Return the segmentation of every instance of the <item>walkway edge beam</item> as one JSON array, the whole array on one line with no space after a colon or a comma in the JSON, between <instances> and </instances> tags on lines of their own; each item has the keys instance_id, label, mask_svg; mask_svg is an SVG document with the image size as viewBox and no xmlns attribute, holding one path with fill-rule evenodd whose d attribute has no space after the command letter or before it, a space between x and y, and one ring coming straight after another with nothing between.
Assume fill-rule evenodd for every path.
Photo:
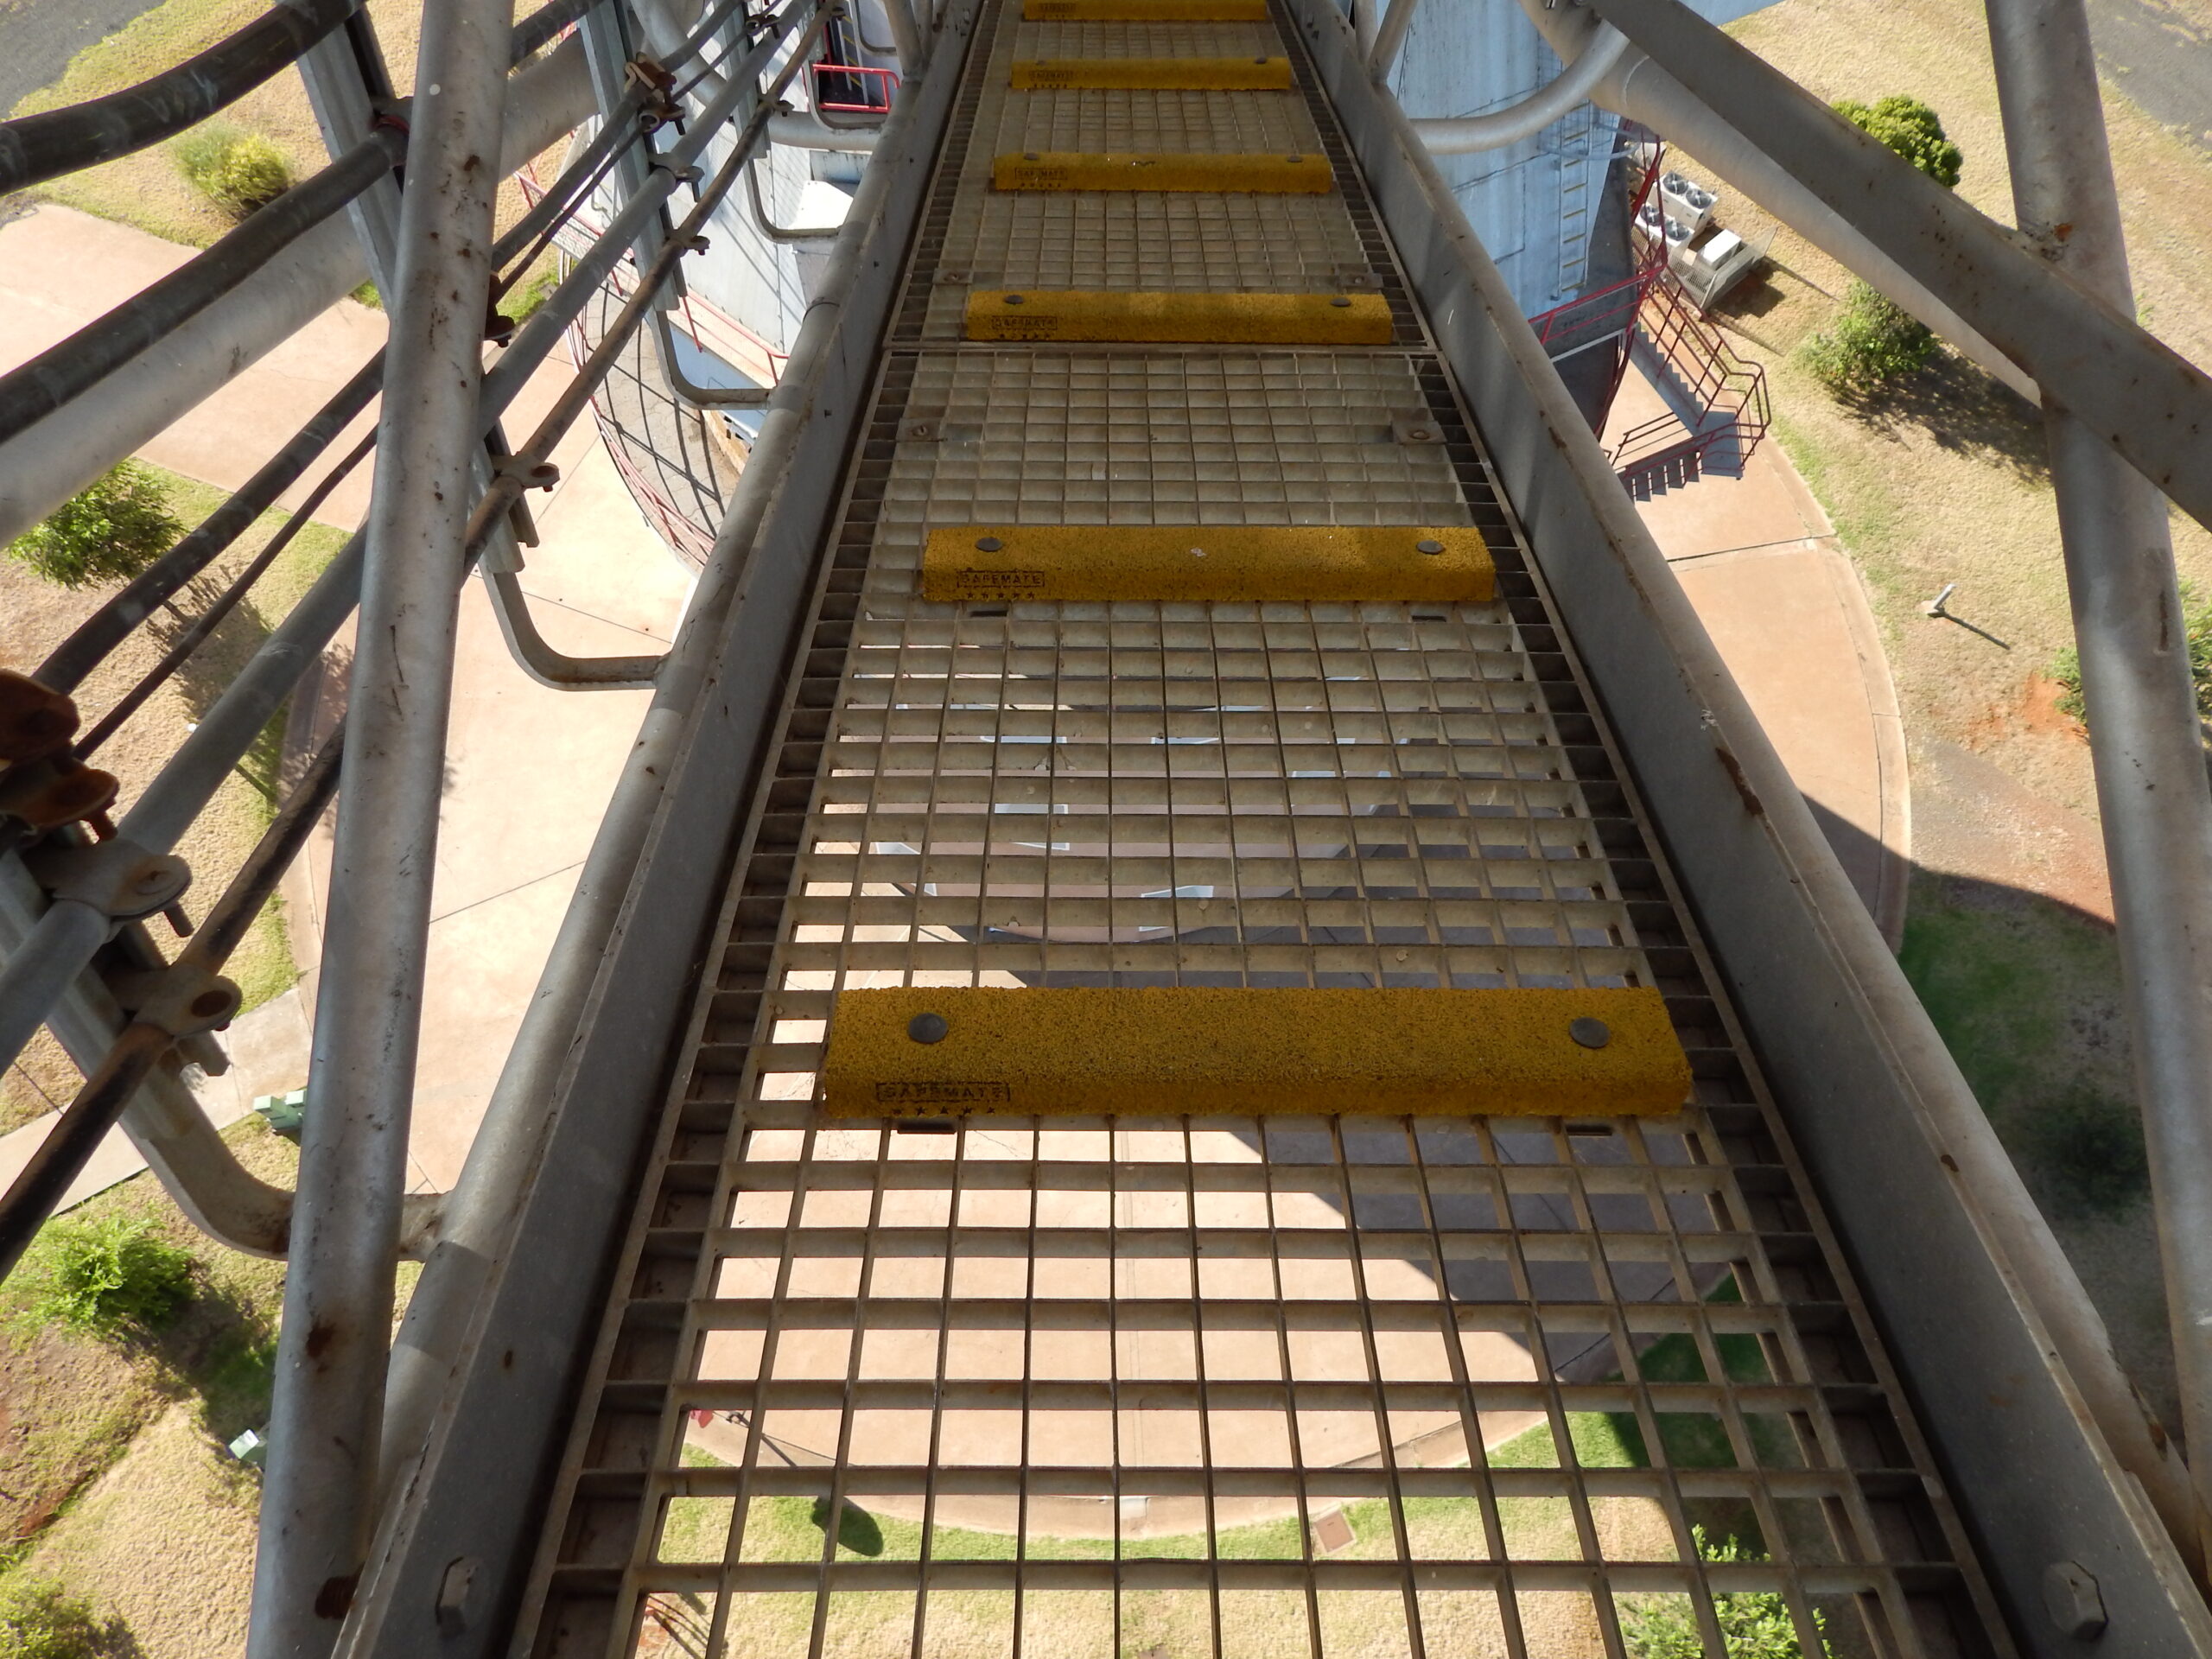
<instances>
[{"instance_id":1,"label":"walkway edge beam","mask_svg":"<svg viewBox=\"0 0 2212 1659\"><path fill-rule=\"evenodd\" d=\"M686 995L721 898L716 880L768 741L792 639L815 580L816 561L867 397L973 26L974 0L953 0L928 70L887 124L725 521L462 1174L396 1344L385 1444L413 1454L386 1470L383 1525L340 1650L353 1658L503 1654L532 1562L533 1536L603 1305L575 1287L607 1281L623 1244L633 1176L652 1140L674 1127L664 1098L669 1055L696 1011ZM464 1556L478 1563L468 1617L457 1635L440 1630L435 1603L448 1564ZM511 1351L513 1367L472 1365L476 1355Z\"/></svg>"},{"instance_id":2,"label":"walkway edge beam","mask_svg":"<svg viewBox=\"0 0 2212 1659\"><path fill-rule=\"evenodd\" d=\"M2043 1573L2052 1562L2078 1561L2098 1578L2114 1632L2142 1651L2212 1653L2212 1618L2141 1487L2178 1473L2133 1402L2093 1307L1796 790L1409 121L1367 78L1348 26L1320 0L1301 0L1294 10L1413 285L1472 407L1481 409L1495 463L1624 752L1638 758L1634 782L1691 891L1721 971L1766 1062L1766 1081L1809 1166L1855 1172L1821 1195L1883 1325L2024 1650L2056 1658L2079 1649L2043 1612ZM2005 1403L1993 1409L1987 1377L2009 1379Z\"/></svg>"}]
</instances>

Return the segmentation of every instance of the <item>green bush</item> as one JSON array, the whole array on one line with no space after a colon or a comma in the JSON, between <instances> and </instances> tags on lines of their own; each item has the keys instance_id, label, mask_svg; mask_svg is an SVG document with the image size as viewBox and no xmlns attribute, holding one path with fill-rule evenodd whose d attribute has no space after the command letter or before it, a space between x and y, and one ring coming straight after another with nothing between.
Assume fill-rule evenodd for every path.
<instances>
[{"instance_id":1,"label":"green bush","mask_svg":"<svg viewBox=\"0 0 2212 1659\"><path fill-rule=\"evenodd\" d=\"M220 122L206 123L177 143L174 154L187 179L213 203L242 218L281 195L293 185L289 166L281 152L267 139Z\"/></svg>"},{"instance_id":2,"label":"green bush","mask_svg":"<svg viewBox=\"0 0 2212 1659\"><path fill-rule=\"evenodd\" d=\"M126 460L9 545L8 554L52 583L73 590L135 577L168 550L181 535L181 525L170 511L163 487L148 470Z\"/></svg>"},{"instance_id":3,"label":"green bush","mask_svg":"<svg viewBox=\"0 0 2212 1659\"><path fill-rule=\"evenodd\" d=\"M1955 188L1959 181L1963 162L1962 150L1947 137L1939 118L1928 105L1908 95L1894 94L1880 99L1871 106L1851 100L1840 100L1833 106L1837 112L1880 142L1925 175L1947 188Z\"/></svg>"},{"instance_id":4,"label":"green bush","mask_svg":"<svg viewBox=\"0 0 2212 1659\"><path fill-rule=\"evenodd\" d=\"M1713 1595L1713 1613L1729 1659L1802 1659L1802 1649L1783 1595L1776 1592L1740 1592ZM1627 1599L1623 1605L1623 1637L1632 1659L1704 1659L1705 1650L1689 1597L1680 1594ZM1692 1528L1701 1560L1727 1564L1762 1559L1730 1538L1717 1544L1709 1542L1701 1527ZM1825 1619L1815 1610L1815 1627L1825 1634Z\"/></svg>"},{"instance_id":5,"label":"green bush","mask_svg":"<svg viewBox=\"0 0 2212 1659\"><path fill-rule=\"evenodd\" d=\"M1935 356L1939 345L1931 330L1864 283L1853 281L1842 311L1831 329L1812 334L1801 349L1801 360L1834 394L1863 394L1921 369Z\"/></svg>"},{"instance_id":6,"label":"green bush","mask_svg":"<svg viewBox=\"0 0 2212 1659\"><path fill-rule=\"evenodd\" d=\"M99 1619L89 1602L70 1595L58 1580L25 1575L0 1588L0 1659L101 1659L137 1651L119 1618Z\"/></svg>"},{"instance_id":7,"label":"green bush","mask_svg":"<svg viewBox=\"0 0 2212 1659\"><path fill-rule=\"evenodd\" d=\"M1831 392L1840 396L1864 395L1923 368L1937 353L1939 344L1929 329L1865 283L1854 281L1833 329L1811 335L1800 352L1801 360ZM1909 95L1892 94L1868 105L1848 100L1838 101L1834 109L1946 188L1956 187L1964 159L1959 146L1948 139L1935 111Z\"/></svg>"},{"instance_id":8,"label":"green bush","mask_svg":"<svg viewBox=\"0 0 2212 1659\"><path fill-rule=\"evenodd\" d=\"M117 1215L89 1222L56 1221L44 1227L22 1268L29 1297L21 1319L28 1325L59 1325L90 1335L112 1338L158 1331L193 1294L195 1263L190 1253L160 1236L148 1220Z\"/></svg>"},{"instance_id":9,"label":"green bush","mask_svg":"<svg viewBox=\"0 0 2212 1659\"><path fill-rule=\"evenodd\" d=\"M2033 1106L2018 1119L2024 1173L2050 1212L2063 1218L2118 1215L2129 1211L2149 1192L2147 1156L2139 1119L2131 1103L2112 1100L2091 1092L2080 1091Z\"/></svg>"}]
</instances>

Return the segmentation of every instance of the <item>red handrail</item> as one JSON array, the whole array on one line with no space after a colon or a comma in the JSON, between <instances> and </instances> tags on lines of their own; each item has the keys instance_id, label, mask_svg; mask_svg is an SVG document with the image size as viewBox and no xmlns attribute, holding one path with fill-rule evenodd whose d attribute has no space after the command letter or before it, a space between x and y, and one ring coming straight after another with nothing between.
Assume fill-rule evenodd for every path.
<instances>
[{"instance_id":1,"label":"red handrail","mask_svg":"<svg viewBox=\"0 0 2212 1659\"><path fill-rule=\"evenodd\" d=\"M850 113L888 114L900 79L897 73L887 68L837 63L823 60L810 66L813 79L815 105L818 110ZM847 87L846 91L880 92L880 100L862 103L834 100L824 94L821 79L825 73L851 77L857 86Z\"/></svg>"}]
</instances>

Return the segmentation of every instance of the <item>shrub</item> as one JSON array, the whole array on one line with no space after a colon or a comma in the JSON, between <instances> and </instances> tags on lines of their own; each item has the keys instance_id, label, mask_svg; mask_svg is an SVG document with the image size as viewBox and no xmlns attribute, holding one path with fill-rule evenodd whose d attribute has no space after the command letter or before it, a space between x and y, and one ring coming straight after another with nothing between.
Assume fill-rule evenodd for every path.
<instances>
[{"instance_id":1,"label":"shrub","mask_svg":"<svg viewBox=\"0 0 2212 1659\"><path fill-rule=\"evenodd\" d=\"M242 218L283 194L293 184L289 167L281 152L269 140L221 122L207 123L177 143L174 155L188 181L213 203Z\"/></svg>"},{"instance_id":2,"label":"shrub","mask_svg":"<svg viewBox=\"0 0 2212 1659\"><path fill-rule=\"evenodd\" d=\"M8 1659L98 1659L136 1650L119 1619L99 1620L89 1603L69 1594L60 1580L27 1575L15 1580L0 1591L0 1655Z\"/></svg>"},{"instance_id":3,"label":"shrub","mask_svg":"<svg viewBox=\"0 0 2212 1659\"><path fill-rule=\"evenodd\" d=\"M1939 344L1929 329L1862 282L1854 281L1833 330L1813 334L1801 350L1801 359L1833 394L1864 395L1920 370L1936 355ZM1929 106L1907 95L1892 93L1869 105L1849 100L1838 101L1834 109L1946 188L1956 187L1963 161L1961 149L1946 137L1939 118Z\"/></svg>"},{"instance_id":4,"label":"shrub","mask_svg":"<svg viewBox=\"0 0 2212 1659\"><path fill-rule=\"evenodd\" d=\"M57 1324L86 1334L111 1338L153 1332L167 1322L192 1293L195 1262L190 1254L158 1236L149 1221L119 1215L88 1222L57 1221L43 1229L25 1266L29 1298L22 1319L30 1325Z\"/></svg>"},{"instance_id":5,"label":"shrub","mask_svg":"<svg viewBox=\"0 0 2212 1659\"><path fill-rule=\"evenodd\" d=\"M1930 178L1947 188L1955 188L1961 175L1964 155L1958 145L1948 139L1937 115L1928 105L1908 95L1894 94L1880 99L1871 106L1851 100L1838 101L1834 109Z\"/></svg>"},{"instance_id":6,"label":"shrub","mask_svg":"<svg viewBox=\"0 0 2212 1659\"><path fill-rule=\"evenodd\" d=\"M9 545L8 555L29 566L45 580L72 590L135 577L169 549L182 532L158 480L143 467L126 460Z\"/></svg>"},{"instance_id":7,"label":"shrub","mask_svg":"<svg viewBox=\"0 0 2212 1659\"><path fill-rule=\"evenodd\" d=\"M1801 359L1815 377L1834 394L1863 394L1923 368L1938 351L1938 342L1929 328L1862 282L1855 282L1832 329L1812 334L1801 350Z\"/></svg>"},{"instance_id":8,"label":"shrub","mask_svg":"<svg viewBox=\"0 0 2212 1659\"><path fill-rule=\"evenodd\" d=\"M2196 591L2185 582L2180 588L2191 675L2199 716L2212 721L2212 604L2198 604ZM2059 710L2076 721L2086 721L2086 702L2082 687L2077 647L2068 645L2053 655L2049 671L2063 690L2055 704Z\"/></svg>"},{"instance_id":9,"label":"shrub","mask_svg":"<svg viewBox=\"0 0 2212 1659\"><path fill-rule=\"evenodd\" d=\"M1802 1647L1783 1598L1778 1592L1740 1592L1714 1595L1713 1611L1729 1659L1802 1659ZM1683 1594L1628 1599L1623 1603L1623 1633L1628 1652L1636 1659L1704 1659L1705 1650L1689 1597ZM1726 1564L1762 1559L1731 1538L1716 1544L1708 1541L1701 1527L1692 1528L1701 1560ZM1815 1627L1825 1632L1825 1620L1815 1611Z\"/></svg>"},{"instance_id":10,"label":"shrub","mask_svg":"<svg viewBox=\"0 0 2212 1659\"><path fill-rule=\"evenodd\" d=\"M2068 1218L2125 1213L2149 1192L2147 1157L2139 1119L2131 1103L2087 1092L2077 1092L2030 1107L2018 1119L2024 1173L2053 1214Z\"/></svg>"}]
</instances>

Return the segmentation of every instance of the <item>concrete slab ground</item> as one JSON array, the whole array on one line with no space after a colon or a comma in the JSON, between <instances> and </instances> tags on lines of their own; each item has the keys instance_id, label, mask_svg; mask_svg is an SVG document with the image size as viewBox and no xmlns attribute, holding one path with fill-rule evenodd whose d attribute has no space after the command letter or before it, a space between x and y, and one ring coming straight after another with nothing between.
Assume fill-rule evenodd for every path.
<instances>
[{"instance_id":1,"label":"concrete slab ground","mask_svg":"<svg viewBox=\"0 0 2212 1659\"><path fill-rule=\"evenodd\" d=\"M1892 950L1902 941L1911 845L1907 753L1898 706L1878 631L1857 574L1829 523L1777 444L1770 438L1758 446L1737 477L1712 473L1686 484L1655 486L1638 510ZM1603 441L1667 413L1667 405L1640 371L1626 376Z\"/></svg>"},{"instance_id":2,"label":"concrete slab ground","mask_svg":"<svg viewBox=\"0 0 2212 1659\"><path fill-rule=\"evenodd\" d=\"M424 1032L418 1185L442 1185L456 1172L642 712L645 693L553 693L527 680L509 658L479 585L464 600L448 810L460 826L444 837L433 934L432 1007ZM587 418L553 452L563 481L552 495L531 498L544 545L531 551L524 582L555 645L580 653L634 653L667 642L691 580L639 517ZM385 343L385 315L345 300L276 347L139 452L151 462L225 489L236 489ZM0 226L0 371L26 361L186 263L196 251L66 208L35 204ZM312 974L297 991L239 1021L226 1036L234 1073L200 1084L200 1095L219 1128L243 1116L257 1095L284 1092L304 1082L314 988ZM295 959L311 965L319 956L327 832L288 891ZM527 382L510 411L510 432L529 432L574 374L559 353ZM119 1129L106 1141L66 1202L72 1205L145 1167ZM365 514L374 467L365 464L330 495L316 518L350 531ZM18 1169L51 1124L49 1114L0 1139L0 1177ZM373 404L328 452L341 454L375 418ZM282 499L296 505L321 474L315 467ZM342 682L343 641L327 666Z\"/></svg>"},{"instance_id":3,"label":"concrete slab ground","mask_svg":"<svg viewBox=\"0 0 2212 1659\"><path fill-rule=\"evenodd\" d=\"M557 691L530 680L509 656L480 582L464 591L428 957L412 1149L414 1191L441 1190L454 1180L546 958L577 877L650 697L646 691ZM575 654L639 654L667 645L690 595L691 576L645 523L595 436L587 436L581 456L564 455L561 486L532 500L542 545L526 551L522 582L543 635L557 648ZM326 820L286 885L295 957L310 969L301 988L311 1012L328 895L332 823ZM346 651L336 645L296 741L318 741L342 713Z\"/></svg>"},{"instance_id":4,"label":"concrete slab ground","mask_svg":"<svg viewBox=\"0 0 2212 1659\"><path fill-rule=\"evenodd\" d=\"M346 299L279 345L143 447L139 454L154 464L228 490L236 490L384 345L388 327L385 314ZM72 334L189 261L198 251L124 226L50 204L33 204L0 226L0 371L10 370ZM365 465L338 486L315 515L319 521L351 531L366 512L372 468ZM569 375L563 359L533 378L511 410L509 429L523 433L534 425ZM372 423L373 407L348 427L328 453L345 454ZM317 469L279 499L286 507L296 507L321 474Z\"/></svg>"}]
</instances>

